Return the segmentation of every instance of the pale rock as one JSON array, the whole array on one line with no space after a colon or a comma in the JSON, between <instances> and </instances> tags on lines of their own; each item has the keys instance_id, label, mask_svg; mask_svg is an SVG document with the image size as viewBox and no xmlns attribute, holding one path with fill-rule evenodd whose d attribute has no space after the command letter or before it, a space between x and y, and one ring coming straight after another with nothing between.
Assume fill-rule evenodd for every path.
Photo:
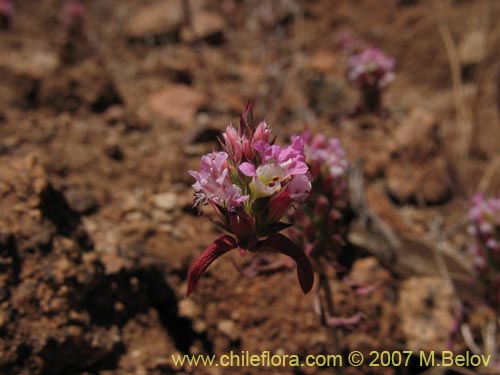
<instances>
[{"instance_id":1,"label":"pale rock","mask_svg":"<svg viewBox=\"0 0 500 375\"><path fill-rule=\"evenodd\" d=\"M152 5L142 5L140 10L131 17L128 22L126 28L126 33L129 38L145 38L159 35L163 35L176 32L183 21L183 12L181 0L171 0L169 1L163 1L151 4Z\"/></svg>"},{"instance_id":2,"label":"pale rock","mask_svg":"<svg viewBox=\"0 0 500 375\"><path fill-rule=\"evenodd\" d=\"M196 112L206 103L206 96L202 93L186 85L180 84L175 84L154 92L149 95L149 105L152 111L165 119L175 121L181 124L188 124L193 123Z\"/></svg>"},{"instance_id":3,"label":"pale rock","mask_svg":"<svg viewBox=\"0 0 500 375\"><path fill-rule=\"evenodd\" d=\"M189 299L183 299L178 302L179 315L190 319L193 320L199 316L200 316L201 312L200 308L193 300Z\"/></svg>"},{"instance_id":4,"label":"pale rock","mask_svg":"<svg viewBox=\"0 0 500 375\"><path fill-rule=\"evenodd\" d=\"M157 194L152 197L154 205L159 208L168 211L172 211L177 207L178 199L176 193L167 192L165 193L161 193Z\"/></svg>"},{"instance_id":5,"label":"pale rock","mask_svg":"<svg viewBox=\"0 0 500 375\"><path fill-rule=\"evenodd\" d=\"M443 279L439 277L413 277L404 281L399 291L398 312L402 330L406 338L406 344L408 349L416 351L422 350L427 351L434 351L446 350L448 346L450 334L449 329L454 325L454 301L453 292Z\"/></svg>"},{"instance_id":6,"label":"pale rock","mask_svg":"<svg viewBox=\"0 0 500 375\"><path fill-rule=\"evenodd\" d=\"M236 340L238 338L238 334L236 331L236 324L231 320L223 320L219 322L217 326L218 330L224 334L232 340Z\"/></svg>"},{"instance_id":7,"label":"pale rock","mask_svg":"<svg viewBox=\"0 0 500 375\"><path fill-rule=\"evenodd\" d=\"M486 51L486 42L487 40L486 35L483 31L479 30L475 30L466 34L464 38L461 42L458 47L458 51L460 62L464 65L475 65L481 62L485 55Z\"/></svg>"},{"instance_id":8,"label":"pale rock","mask_svg":"<svg viewBox=\"0 0 500 375\"><path fill-rule=\"evenodd\" d=\"M182 40L186 42L192 42L196 40L201 40L212 37L216 35L222 35L225 27L225 20L217 13L203 10L198 12L194 13L192 23L192 27L186 27L182 29L181 36Z\"/></svg>"}]
</instances>

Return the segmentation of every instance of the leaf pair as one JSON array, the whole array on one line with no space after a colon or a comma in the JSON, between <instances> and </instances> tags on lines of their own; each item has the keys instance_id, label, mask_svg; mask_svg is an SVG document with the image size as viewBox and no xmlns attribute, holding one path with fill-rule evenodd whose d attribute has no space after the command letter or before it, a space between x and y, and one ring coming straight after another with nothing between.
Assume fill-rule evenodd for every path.
<instances>
[{"instance_id":1,"label":"leaf pair","mask_svg":"<svg viewBox=\"0 0 500 375\"><path fill-rule=\"evenodd\" d=\"M191 264L188 274L188 281L187 296L193 292L203 274L212 263L218 258L229 251L238 248L243 251L248 250L254 252L269 252L280 253L290 257L297 263L297 274L300 286L304 294L308 293L312 288L314 280L314 275L312 267L306 254L289 239L280 233L275 233L263 240L257 242L257 246L253 248L242 248L235 238L226 234L221 236L211 243Z\"/></svg>"}]
</instances>

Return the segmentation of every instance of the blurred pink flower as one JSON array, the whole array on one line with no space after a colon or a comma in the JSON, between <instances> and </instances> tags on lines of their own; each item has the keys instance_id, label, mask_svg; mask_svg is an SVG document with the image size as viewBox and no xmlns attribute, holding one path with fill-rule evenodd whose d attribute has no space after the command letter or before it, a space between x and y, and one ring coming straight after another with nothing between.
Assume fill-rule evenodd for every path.
<instances>
[{"instance_id":1,"label":"blurred pink flower","mask_svg":"<svg viewBox=\"0 0 500 375\"><path fill-rule=\"evenodd\" d=\"M473 263L478 273L478 277L483 281L486 286L486 296L487 302L494 306L500 306L500 300L499 288L500 284L500 198L492 198L486 199L482 193L478 193L473 198L469 213L470 221L469 232L475 236L475 243L471 248L474 257Z\"/></svg>"},{"instance_id":2,"label":"blurred pink flower","mask_svg":"<svg viewBox=\"0 0 500 375\"><path fill-rule=\"evenodd\" d=\"M83 23L85 15L85 9L81 1L77 0L66 0L63 7L63 22L66 28L80 28Z\"/></svg>"},{"instance_id":3,"label":"blurred pink flower","mask_svg":"<svg viewBox=\"0 0 500 375\"><path fill-rule=\"evenodd\" d=\"M381 109L382 103L382 91L388 84L394 80L395 76L394 72L395 64L395 60L386 56L383 52L375 48L368 48L349 58L348 63L349 67L348 74L348 79L354 83L362 92L364 108L371 112L377 112Z\"/></svg>"},{"instance_id":4,"label":"blurred pink flower","mask_svg":"<svg viewBox=\"0 0 500 375\"><path fill-rule=\"evenodd\" d=\"M10 27L14 19L15 13L15 8L11 0L0 0L0 27L6 28Z\"/></svg>"},{"instance_id":5,"label":"blurred pink flower","mask_svg":"<svg viewBox=\"0 0 500 375\"><path fill-rule=\"evenodd\" d=\"M386 56L382 51L376 48L368 48L360 53L353 56L349 59L349 68L348 78L352 81L356 82L361 81L369 81L370 84L376 85L380 88L386 87L390 82L394 80L395 76L393 71L395 67L395 60Z\"/></svg>"},{"instance_id":6,"label":"blurred pink flower","mask_svg":"<svg viewBox=\"0 0 500 375\"><path fill-rule=\"evenodd\" d=\"M476 247L475 245L476 256L485 258L485 261L477 261L481 264L488 264L488 259L495 262L500 262L500 198L495 198L485 199L483 193L477 193L473 199L469 214L471 221L470 231L476 238Z\"/></svg>"},{"instance_id":7,"label":"blurred pink flower","mask_svg":"<svg viewBox=\"0 0 500 375\"><path fill-rule=\"evenodd\" d=\"M301 244L303 249L308 253L315 256L324 255L330 256L335 254L332 250L338 249L344 242L352 216L349 209L348 184L347 178L349 166L339 140L335 138L327 138L324 134L313 135L306 130L300 137L296 137L292 140L300 139L304 145L304 152L313 182L309 197L305 204L296 210L294 216L294 225L291 230L294 239Z\"/></svg>"}]
</instances>

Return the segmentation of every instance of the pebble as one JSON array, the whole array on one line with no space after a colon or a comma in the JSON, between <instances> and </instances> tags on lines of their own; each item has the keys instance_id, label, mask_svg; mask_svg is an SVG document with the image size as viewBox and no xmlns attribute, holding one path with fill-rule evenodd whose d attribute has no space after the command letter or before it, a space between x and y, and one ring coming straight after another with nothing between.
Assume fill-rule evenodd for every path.
<instances>
[{"instance_id":1,"label":"pebble","mask_svg":"<svg viewBox=\"0 0 500 375\"><path fill-rule=\"evenodd\" d=\"M177 195L174 193L167 192L165 193L160 193L153 196L153 202L155 206L161 209L168 211L173 211L176 207L177 209L178 202Z\"/></svg>"},{"instance_id":2,"label":"pebble","mask_svg":"<svg viewBox=\"0 0 500 375\"><path fill-rule=\"evenodd\" d=\"M201 310L199 306L192 300L188 299L184 299L178 302L179 315L186 318L193 319L197 317L201 314Z\"/></svg>"},{"instance_id":3,"label":"pebble","mask_svg":"<svg viewBox=\"0 0 500 375\"><path fill-rule=\"evenodd\" d=\"M189 124L193 122L197 111L201 108L206 101L206 96L199 91L183 84L174 84L162 89L155 91L148 96L149 106L153 112L165 119L174 121L181 124Z\"/></svg>"},{"instance_id":4,"label":"pebble","mask_svg":"<svg viewBox=\"0 0 500 375\"><path fill-rule=\"evenodd\" d=\"M225 21L218 13L206 11L200 11L195 13L193 18L192 27L187 27L182 30L181 35L182 40L186 42L192 42L197 40L201 40L213 37L217 35L222 35L225 27Z\"/></svg>"},{"instance_id":5,"label":"pebble","mask_svg":"<svg viewBox=\"0 0 500 375\"><path fill-rule=\"evenodd\" d=\"M217 326L218 330L227 336L232 340L236 340L238 338L238 334L236 331L236 324L231 320L223 320L219 322Z\"/></svg>"},{"instance_id":6,"label":"pebble","mask_svg":"<svg viewBox=\"0 0 500 375\"><path fill-rule=\"evenodd\" d=\"M132 17L128 22L126 28L126 33L128 37L137 39L141 38L145 38L177 32L183 20L183 14L181 1L163 1L147 5L142 5L140 10L132 16Z\"/></svg>"},{"instance_id":7,"label":"pebble","mask_svg":"<svg viewBox=\"0 0 500 375\"><path fill-rule=\"evenodd\" d=\"M462 65L474 65L479 64L484 57L486 52L486 44L487 38L485 33L481 30L478 30L467 33L458 47L458 52Z\"/></svg>"},{"instance_id":8,"label":"pebble","mask_svg":"<svg viewBox=\"0 0 500 375\"><path fill-rule=\"evenodd\" d=\"M451 290L441 278L435 277L413 277L403 282L399 294L398 311L402 329L406 337L408 349L417 351L420 350L430 351L435 350L446 350L449 340L449 329L443 329L443 327L452 327L454 320L454 309L453 294Z\"/></svg>"}]
</instances>

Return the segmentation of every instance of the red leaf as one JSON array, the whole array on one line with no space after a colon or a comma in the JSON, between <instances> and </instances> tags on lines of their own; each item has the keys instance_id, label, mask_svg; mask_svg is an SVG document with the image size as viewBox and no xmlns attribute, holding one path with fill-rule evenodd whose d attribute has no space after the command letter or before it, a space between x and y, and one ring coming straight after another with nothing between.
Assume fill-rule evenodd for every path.
<instances>
[{"instance_id":1,"label":"red leaf","mask_svg":"<svg viewBox=\"0 0 500 375\"><path fill-rule=\"evenodd\" d=\"M237 247L237 243L236 239L229 235L222 235L213 242L199 255L196 258L191 265L188 272L188 286L186 296L189 296L195 289L199 280L208 267L219 257L229 251Z\"/></svg>"},{"instance_id":2,"label":"red leaf","mask_svg":"<svg viewBox=\"0 0 500 375\"><path fill-rule=\"evenodd\" d=\"M302 291L306 294L311 290L314 282L314 273L310 262L306 254L289 239L281 234L277 233L260 242L260 246L255 251L266 251L279 252L292 258L297 263L297 274Z\"/></svg>"}]
</instances>

